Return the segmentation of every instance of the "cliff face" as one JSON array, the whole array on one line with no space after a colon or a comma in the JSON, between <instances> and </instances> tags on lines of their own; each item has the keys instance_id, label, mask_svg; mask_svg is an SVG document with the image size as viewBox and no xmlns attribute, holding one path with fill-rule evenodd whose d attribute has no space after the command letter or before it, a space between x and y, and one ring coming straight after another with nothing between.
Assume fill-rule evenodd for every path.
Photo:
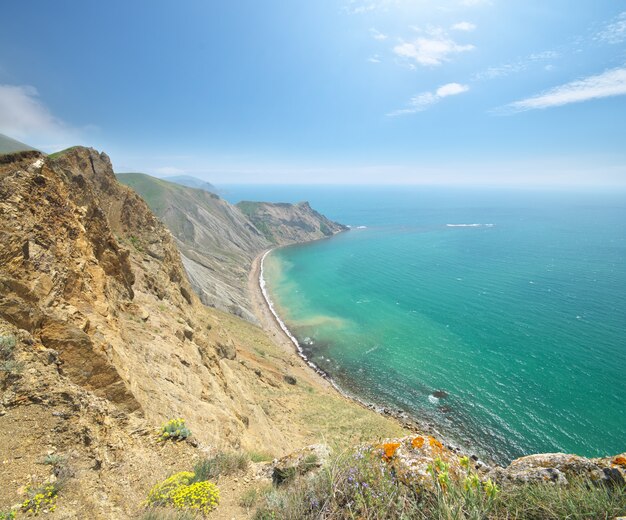
<instances>
[{"instance_id":1,"label":"cliff face","mask_svg":"<svg viewBox=\"0 0 626 520\"><path fill-rule=\"evenodd\" d=\"M8 462L0 466L0 511L21 500L19 489L28 483L29 475L43 474L46 468L38 465L49 452L61 452L72 460L77 475L59 515L64 518L134 518L149 487L175 470L189 469L200 453L190 445L158 445L153 428L174 417L185 417L200 449L241 448L280 454L318 439L321 434L349 441L344 429L347 424L360 424L360 432L377 430L390 432L399 429L392 423L341 399L331 389L311 390L312 376L300 366L294 353L281 351L261 330L235 317L203 306L190 286L173 238L134 190L118 184L107 156L91 149L75 148L47 157L34 151L4 157L0 164L0 304L0 451ZM332 428L327 427L327 414L337 413ZM299 381L295 386L286 382L287 373Z\"/></svg>"},{"instance_id":2,"label":"cliff face","mask_svg":"<svg viewBox=\"0 0 626 520\"><path fill-rule=\"evenodd\" d=\"M308 202L302 202L297 204L279 203L251 202L245 201L237 204L237 206L263 234L272 245L284 245L330 237L338 232L347 230L347 227L332 221L312 209Z\"/></svg>"},{"instance_id":3,"label":"cliff face","mask_svg":"<svg viewBox=\"0 0 626 520\"><path fill-rule=\"evenodd\" d=\"M251 263L254 256L268 246L268 242L239 210L217 196L204 190L189 188L141 174L118 174L119 181L133 189L146 200L154 212L170 230L181 253L183 262L191 283L204 304L238 315L254 323L255 319L247 299L246 286Z\"/></svg>"},{"instance_id":4,"label":"cliff face","mask_svg":"<svg viewBox=\"0 0 626 520\"><path fill-rule=\"evenodd\" d=\"M212 193L175 184L143 174L118 174L119 181L132 188L147 201L151 208L173 234L191 283L204 304L235 314L253 323L257 322L252 309L247 291L247 283L252 261L259 253L273 246L303 242L328 237L347 228L331 221L311 208L308 203L295 204L243 203L233 206Z\"/></svg>"}]
</instances>

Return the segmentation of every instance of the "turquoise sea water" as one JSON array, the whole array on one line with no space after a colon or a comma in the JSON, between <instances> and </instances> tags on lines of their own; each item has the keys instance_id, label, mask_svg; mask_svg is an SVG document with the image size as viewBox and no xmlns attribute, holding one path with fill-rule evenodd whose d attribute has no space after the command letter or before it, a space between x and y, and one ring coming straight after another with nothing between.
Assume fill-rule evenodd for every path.
<instances>
[{"instance_id":1,"label":"turquoise sea water","mask_svg":"<svg viewBox=\"0 0 626 520\"><path fill-rule=\"evenodd\" d=\"M304 346L307 356L347 391L376 404L400 410L433 425L449 439L500 463L533 452L563 451L592 456L626 451L626 194L439 189L421 188L261 187L229 187L224 196L234 201L243 199L295 201L307 199L317 209L347 225L365 226L323 241L276 250L266 258L264 275L279 315Z\"/></svg>"}]
</instances>

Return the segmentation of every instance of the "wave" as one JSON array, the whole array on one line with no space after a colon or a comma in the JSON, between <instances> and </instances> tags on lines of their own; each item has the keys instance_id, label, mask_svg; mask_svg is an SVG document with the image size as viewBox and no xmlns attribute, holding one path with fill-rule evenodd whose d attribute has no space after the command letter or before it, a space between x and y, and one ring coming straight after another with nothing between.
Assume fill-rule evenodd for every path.
<instances>
[{"instance_id":1,"label":"wave","mask_svg":"<svg viewBox=\"0 0 626 520\"><path fill-rule=\"evenodd\" d=\"M490 223L485 224L479 223L472 223L468 224L446 224L447 227L494 227L494 224Z\"/></svg>"}]
</instances>

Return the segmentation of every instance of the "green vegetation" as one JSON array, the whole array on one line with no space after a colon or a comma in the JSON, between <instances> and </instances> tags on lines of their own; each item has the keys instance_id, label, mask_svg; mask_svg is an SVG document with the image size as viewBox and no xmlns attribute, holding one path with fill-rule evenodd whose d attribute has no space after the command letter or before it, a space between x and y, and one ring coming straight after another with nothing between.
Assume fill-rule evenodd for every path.
<instances>
[{"instance_id":1,"label":"green vegetation","mask_svg":"<svg viewBox=\"0 0 626 520\"><path fill-rule=\"evenodd\" d=\"M265 452L260 452L252 451L254 452L249 452L248 455L251 461L255 463L266 462L271 462L274 458L274 456L269 453Z\"/></svg>"},{"instance_id":2,"label":"green vegetation","mask_svg":"<svg viewBox=\"0 0 626 520\"><path fill-rule=\"evenodd\" d=\"M0 511L0 520L14 520L16 517L16 512L14 511Z\"/></svg>"},{"instance_id":3,"label":"green vegetation","mask_svg":"<svg viewBox=\"0 0 626 520\"><path fill-rule=\"evenodd\" d=\"M47 484L39 486L29 487L26 490L27 497L21 505L21 510L25 513L30 514L35 516L43 512L51 512L55 511L56 507L57 496L60 488L55 484Z\"/></svg>"},{"instance_id":4,"label":"green vegetation","mask_svg":"<svg viewBox=\"0 0 626 520\"><path fill-rule=\"evenodd\" d=\"M161 441L172 440L176 441L183 440L191 436L191 432L185 424L185 420L181 418L170 420L161 427L159 434L159 438Z\"/></svg>"},{"instance_id":5,"label":"green vegetation","mask_svg":"<svg viewBox=\"0 0 626 520\"><path fill-rule=\"evenodd\" d=\"M16 375L21 373L24 367L23 363L16 361L14 357L16 342L15 336L9 335L7 336L0 336L0 372L3 372L9 375Z\"/></svg>"},{"instance_id":6,"label":"green vegetation","mask_svg":"<svg viewBox=\"0 0 626 520\"><path fill-rule=\"evenodd\" d=\"M49 158L54 159L55 159L70 151L75 148L77 148L77 146L73 146L62 150L48 155Z\"/></svg>"},{"instance_id":7,"label":"green vegetation","mask_svg":"<svg viewBox=\"0 0 626 520\"><path fill-rule=\"evenodd\" d=\"M189 472L181 472L173 475L162 482L155 485L151 490L146 501L146 505L150 507L169 507L179 511L185 511L198 512L202 514L206 514L215 508L219 502L219 490L213 483L203 480L197 480L198 477L193 473Z\"/></svg>"},{"instance_id":8,"label":"green vegetation","mask_svg":"<svg viewBox=\"0 0 626 520\"><path fill-rule=\"evenodd\" d=\"M216 479L221 476L231 475L245 472L249 464L249 459L247 455L243 453L219 453L213 457L197 463L194 467L194 481L202 481L210 479Z\"/></svg>"},{"instance_id":9,"label":"green vegetation","mask_svg":"<svg viewBox=\"0 0 626 520\"><path fill-rule=\"evenodd\" d=\"M8 154L23 151L31 151L35 149L21 142L11 138L3 134L0 134L0 155L4 154ZM0 519L2 519L2 513L0 513Z\"/></svg>"},{"instance_id":10,"label":"green vegetation","mask_svg":"<svg viewBox=\"0 0 626 520\"><path fill-rule=\"evenodd\" d=\"M304 519L358 519L369 520L380 519L505 520L610 519L626 512L626 491L624 487L599 485L588 480L575 481L566 486L539 484L509 485L501 489L490 480L482 481L470 467L469 460L461 459L461 465L467 470L464 475L453 477L448 464L437 458L429 469L429 475L422 480L417 477L398 474L394 466L371 450L360 449L337 457L317 473L295 478L281 486L273 488L257 501L261 502L254 516L255 520Z\"/></svg>"}]
</instances>

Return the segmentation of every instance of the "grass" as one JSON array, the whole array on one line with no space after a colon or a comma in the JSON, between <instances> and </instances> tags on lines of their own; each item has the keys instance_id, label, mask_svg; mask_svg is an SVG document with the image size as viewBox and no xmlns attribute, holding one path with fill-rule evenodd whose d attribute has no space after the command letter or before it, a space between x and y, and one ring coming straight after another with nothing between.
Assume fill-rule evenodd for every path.
<instances>
[{"instance_id":1,"label":"grass","mask_svg":"<svg viewBox=\"0 0 626 520\"><path fill-rule=\"evenodd\" d=\"M242 473L247 470L250 460L246 454L237 452L231 453L220 453L208 459L198 462L194 467L194 481L203 481L212 479L216 479L221 476L227 476Z\"/></svg>"},{"instance_id":2,"label":"grass","mask_svg":"<svg viewBox=\"0 0 626 520\"><path fill-rule=\"evenodd\" d=\"M279 519L388 520L547 520L568 519L572 520L611 519L626 514L626 487L599 485L588 480L571 481L567 486L540 484L509 485L501 489L490 481L481 482L468 466L466 477L457 480L450 477L445 463L436 458L426 485L400 478L393 467L368 451L359 450L342 454L334 459L319 472L295 479L284 485L274 488L255 500L259 504L254 520Z\"/></svg>"},{"instance_id":3,"label":"grass","mask_svg":"<svg viewBox=\"0 0 626 520\"><path fill-rule=\"evenodd\" d=\"M271 454L266 452L258 452L252 451L254 452L248 452L248 455L251 461L255 463L267 462L271 462L274 458L275 457Z\"/></svg>"}]
</instances>

